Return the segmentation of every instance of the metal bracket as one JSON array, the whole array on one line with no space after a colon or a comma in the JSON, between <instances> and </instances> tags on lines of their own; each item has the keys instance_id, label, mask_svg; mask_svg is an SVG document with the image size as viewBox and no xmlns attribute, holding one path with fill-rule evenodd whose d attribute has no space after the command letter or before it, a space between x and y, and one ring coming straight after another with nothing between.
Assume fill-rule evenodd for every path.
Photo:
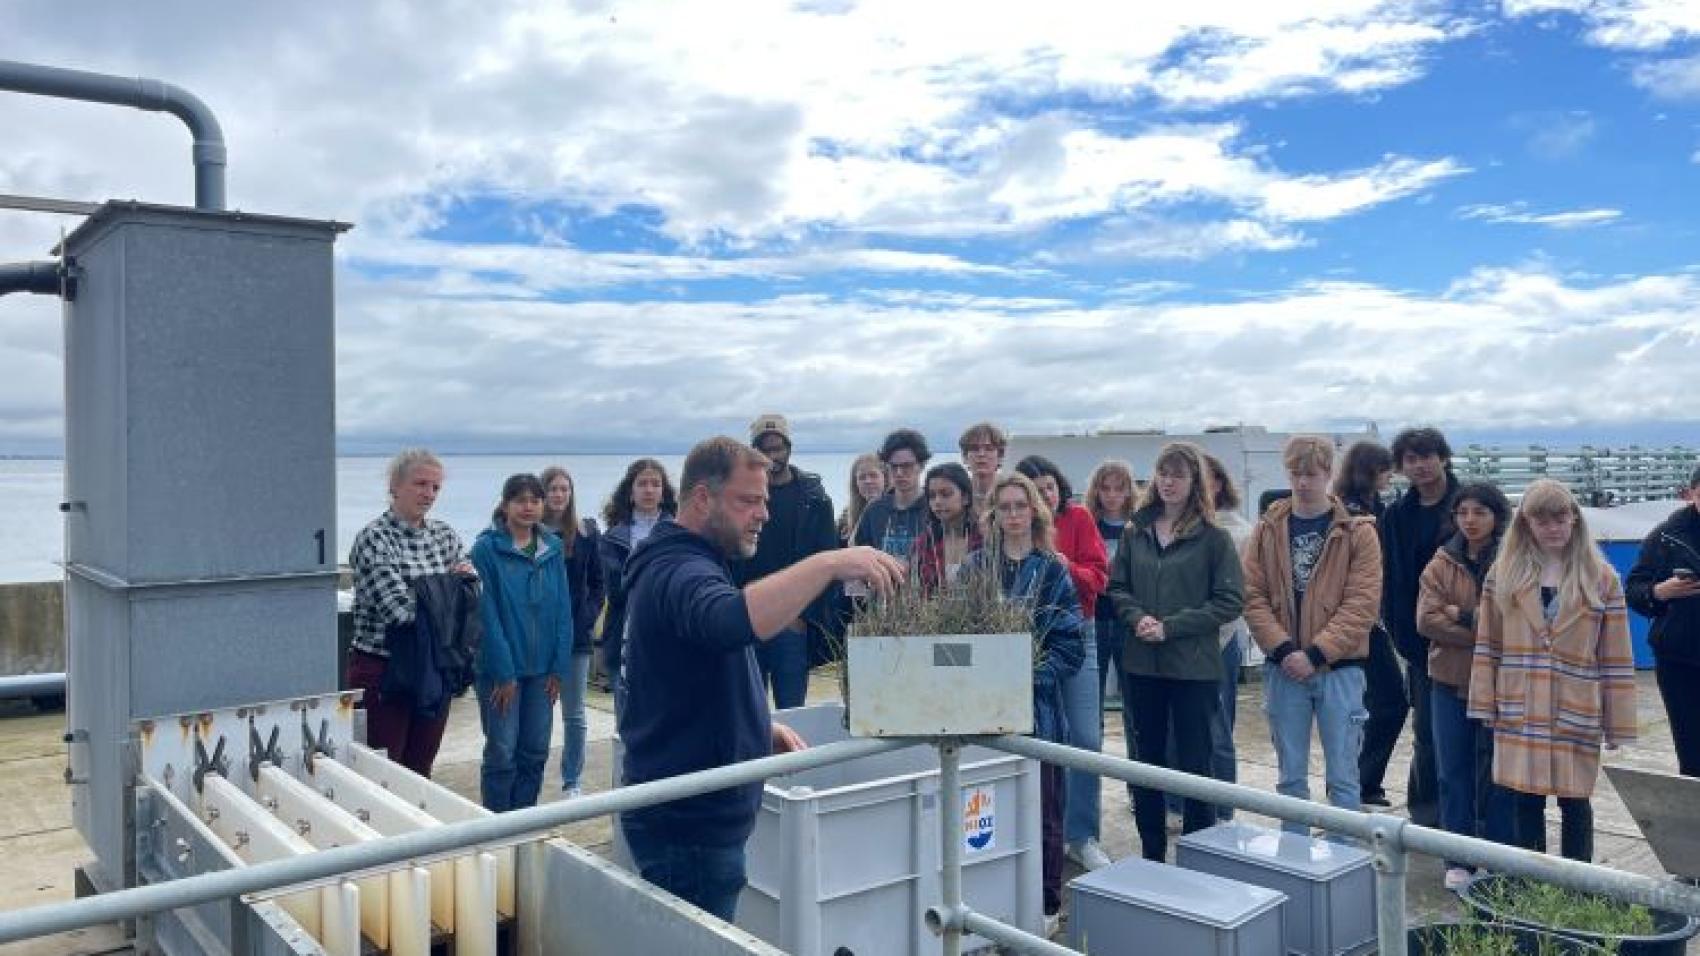
<instances>
[{"instance_id":1,"label":"metal bracket","mask_svg":"<svg viewBox=\"0 0 1700 956\"><path fill-rule=\"evenodd\" d=\"M306 770L313 773L315 757L320 754L334 758L336 754L336 747L331 737L330 722L328 718L322 719L319 732L315 736L303 710L301 723L303 760Z\"/></svg>"},{"instance_id":2,"label":"metal bracket","mask_svg":"<svg viewBox=\"0 0 1700 956\"><path fill-rule=\"evenodd\" d=\"M207 754L204 745L204 740L197 738L195 742L195 768L192 779L197 792L203 792L205 777L209 772L228 777L229 767L229 757L225 754L226 740L221 735L210 758Z\"/></svg>"},{"instance_id":3,"label":"metal bracket","mask_svg":"<svg viewBox=\"0 0 1700 956\"><path fill-rule=\"evenodd\" d=\"M268 739L263 745L253 718L249 718L249 741L250 751L248 768L251 779L257 784L262 764L269 763L281 767L283 762L282 754L278 746L281 727L273 726Z\"/></svg>"}]
</instances>

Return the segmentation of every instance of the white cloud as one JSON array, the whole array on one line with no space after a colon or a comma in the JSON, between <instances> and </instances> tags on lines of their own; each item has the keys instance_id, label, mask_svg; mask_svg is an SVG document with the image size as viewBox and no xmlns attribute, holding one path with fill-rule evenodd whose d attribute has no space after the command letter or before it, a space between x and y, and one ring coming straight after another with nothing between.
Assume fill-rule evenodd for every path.
<instances>
[{"instance_id":1,"label":"white cloud","mask_svg":"<svg viewBox=\"0 0 1700 956\"><path fill-rule=\"evenodd\" d=\"M1687 100L1700 98L1700 56L1686 58L1652 61L1636 65L1631 74L1636 85L1648 90L1660 98L1671 100Z\"/></svg>"},{"instance_id":2,"label":"white cloud","mask_svg":"<svg viewBox=\"0 0 1700 956\"><path fill-rule=\"evenodd\" d=\"M1571 158L1579 153L1593 141L1600 129L1600 124L1596 117L1584 110L1565 111L1541 111L1516 114L1511 119L1512 128L1525 134L1528 151L1539 159L1556 162Z\"/></svg>"},{"instance_id":3,"label":"white cloud","mask_svg":"<svg viewBox=\"0 0 1700 956\"><path fill-rule=\"evenodd\" d=\"M1544 213L1530 212L1524 202L1508 204L1479 204L1460 207L1457 214L1462 218L1500 224L1535 225L1564 230L1602 225L1618 221L1622 216L1622 210L1607 208L1596 208Z\"/></svg>"},{"instance_id":4,"label":"white cloud","mask_svg":"<svg viewBox=\"0 0 1700 956\"><path fill-rule=\"evenodd\" d=\"M1560 12L1579 16L1587 24L1589 41L1601 46L1622 49L1654 49L1678 40L1700 35L1700 5L1690 0L1503 0L1502 7L1507 16L1516 17Z\"/></svg>"}]
</instances>

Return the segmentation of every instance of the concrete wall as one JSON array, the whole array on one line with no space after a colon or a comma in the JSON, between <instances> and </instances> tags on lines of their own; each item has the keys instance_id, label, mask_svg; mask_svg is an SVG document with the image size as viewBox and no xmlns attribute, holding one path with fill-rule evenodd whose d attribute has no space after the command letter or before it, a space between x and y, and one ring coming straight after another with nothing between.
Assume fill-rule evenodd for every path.
<instances>
[{"instance_id":1,"label":"concrete wall","mask_svg":"<svg viewBox=\"0 0 1700 956\"><path fill-rule=\"evenodd\" d=\"M64 608L61 582L40 582L17 584L0 584L0 675L65 672Z\"/></svg>"}]
</instances>

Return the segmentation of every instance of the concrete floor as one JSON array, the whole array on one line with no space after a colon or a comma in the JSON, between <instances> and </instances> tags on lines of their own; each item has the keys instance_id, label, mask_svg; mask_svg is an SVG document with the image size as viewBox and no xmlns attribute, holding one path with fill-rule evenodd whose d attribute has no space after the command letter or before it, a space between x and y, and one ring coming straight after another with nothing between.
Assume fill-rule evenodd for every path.
<instances>
[{"instance_id":1,"label":"concrete floor","mask_svg":"<svg viewBox=\"0 0 1700 956\"><path fill-rule=\"evenodd\" d=\"M69 801L62 775L65 765L63 714L35 714L26 703L0 702L0 911L69 899L73 896L72 871L89 856L71 823ZM1651 849L1603 774L1595 798L1597 863L1640 873L1664 875ZM434 777L459 792L476 800L482 740L475 702L468 697L456 702ZM1241 783L1272 791L1276 781L1275 761L1262 713L1260 685L1251 682L1240 687L1236 742ZM1608 756L1610 761L1674 773L1675 763L1667 722L1650 672L1640 674L1641 743ZM1413 856L1408 881L1408 904L1413 923L1457 913L1458 902L1441 887L1441 867L1435 859ZM127 948L117 927L104 927L0 948L3 956L124 952ZM590 743L583 783L587 792L607 789L611 776L612 705L609 696L592 693ZM1114 859L1138 853L1138 842L1124 785L1110 780L1103 789L1103 845ZM565 827L557 834L603 854L610 848L610 821L601 819ZM1409 733L1394 756L1387 782L1394 813L1403 813L1403 788L1409 757ZM835 677L817 674L810 687L810 703L836 699L838 688ZM1105 752L1125 754L1119 718L1107 714ZM559 800L558 749L552 754L543 799ZM1313 755L1313 794L1323 794L1320 748ZM1551 846L1557 846L1555 813L1549 820ZM1246 814L1248 821L1274 824L1266 819ZM1071 864L1064 878L1078 872Z\"/></svg>"}]
</instances>

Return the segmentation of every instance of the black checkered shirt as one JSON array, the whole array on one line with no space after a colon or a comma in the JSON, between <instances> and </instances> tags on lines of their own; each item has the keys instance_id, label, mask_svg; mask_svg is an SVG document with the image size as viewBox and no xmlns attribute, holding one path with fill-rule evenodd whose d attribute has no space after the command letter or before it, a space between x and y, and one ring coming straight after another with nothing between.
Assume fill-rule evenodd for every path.
<instances>
[{"instance_id":1,"label":"black checkered shirt","mask_svg":"<svg viewBox=\"0 0 1700 956\"><path fill-rule=\"evenodd\" d=\"M350 560L354 577L354 595L352 648L387 658L385 639L387 626L412 622L416 610L410 580L426 574L448 572L465 560L463 545L457 533L445 522L427 518L422 529L408 526L388 510L360 531L351 547Z\"/></svg>"}]
</instances>

